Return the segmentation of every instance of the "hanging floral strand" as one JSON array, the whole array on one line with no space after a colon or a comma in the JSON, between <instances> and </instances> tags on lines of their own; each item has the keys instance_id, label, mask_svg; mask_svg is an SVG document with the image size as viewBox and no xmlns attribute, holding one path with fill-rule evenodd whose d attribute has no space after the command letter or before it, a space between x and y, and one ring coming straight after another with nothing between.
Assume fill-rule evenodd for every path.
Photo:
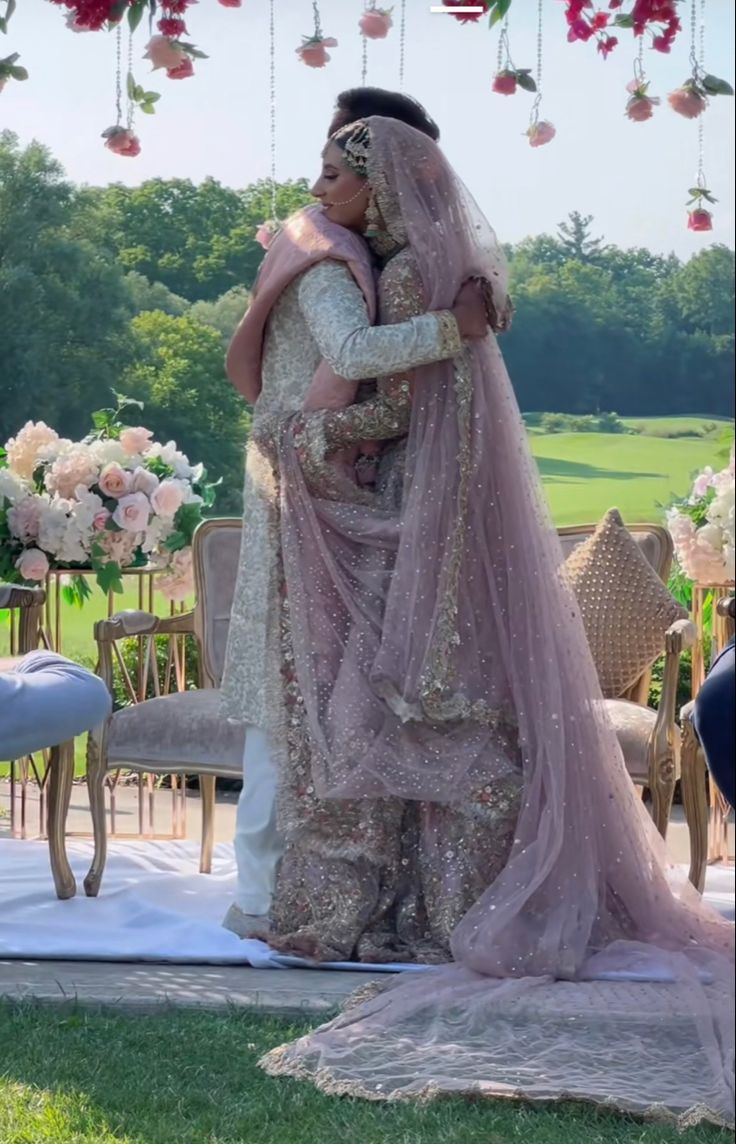
<instances>
[{"instance_id":1,"label":"hanging floral strand","mask_svg":"<svg viewBox=\"0 0 736 1144\"><path fill-rule=\"evenodd\" d=\"M668 101L673 108L689 118L698 118L698 162L695 186L689 189L688 212L688 229L697 232L710 232L713 228L712 214L705 204L714 205L717 201L708 189L704 168L704 123L701 115L707 104L707 98L703 97L702 106L692 114L682 110L686 103L678 101L672 102L675 96L681 95L683 101L690 96L695 100L701 94L694 89L688 93L684 88L670 94ZM704 76L705 10L705 0L700 0L700 26L698 31L698 13L697 0L691 0L691 46L690 55L693 78ZM693 101L692 110L696 106Z\"/></svg>"},{"instance_id":2,"label":"hanging floral strand","mask_svg":"<svg viewBox=\"0 0 736 1144\"><path fill-rule=\"evenodd\" d=\"M691 74L682 86L670 93L667 98L670 107L677 113L688 119L694 119L700 117L708 105L709 97L720 95L734 95L733 88L726 81L705 72L704 58L705 0L701 0L700 11L699 54L697 54L698 28L698 19L697 0L691 0L691 37L690 54Z\"/></svg>"},{"instance_id":3,"label":"hanging floral strand","mask_svg":"<svg viewBox=\"0 0 736 1144\"><path fill-rule=\"evenodd\" d=\"M259 225L255 235L256 241L267 251L280 228L278 220L277 187L276 177L277 167L277 125L276 102L276 45L275 22L275 0L269 0L269 48L270 58L269 81L270 116L270 205L271 217Z\"/></svg>"},{"instance_id":4,"label":"hanging floral strand","mask_svg":"<svg viewBox=\"0 0 736 1144\"><path fill-rule=\"evenodd\" d=\"M518 87L533 93L537 93L537 85L531 74L531 69L520 69L515 66L511 56L508 29L508 16L502 23L499 36L496 73L493 78L492 89L494 93L506 96L515 94Z\"/></svg>"},{"instance_id":5,"label":"hanging floral strand","mask_svg":"<svg viewBox=\"0 0 736 1144\"><path fill-rule=\"evenodd\" d=\"M115 154L126 157L136 157L141 151L140 141L133 129L134 105L129 93L126 114L126 122L123 124L122 87L122 30L119 24L115 30L115 46L116 56L115 79L116 113L115 125L107 128L102 134L106 148ZM130 61L132 53L132 32L129 32L129 45L128 56ZM128 91L130 92L132 73L128 72Z\"/></svg>"},{"instance_id":6,"label":"hanging floral strand","mask_svg":"<svg viewBox=\"0 0 736 1144\"><path fill-rule=\"evenodd\" d=\"M540 118L540 110L542 98L543 37L543 0L538 0L537 9L537 50L536 73L536 95L531 109L529 126L526 133L530 146L536 148L547 144L556 136L556 128L548 121Z\"/></svg>"},{"instance_id":7,"label":"hanging floral strand","mask_svg":"<svg viewBox=\"0 0 736 1144\"><path fill-rule=\"evenodd\" d=\"M643 122L652 118L654 109L660 102L660 98L648 95L649 82L646 78L643 63L643 40L640 40L638 54L634 61L634 77L627 86L629 97L625 110L626 115L632 122Z\"/></svg>"},{"instance_id":8,"label":"hanging floral strand","mask_svg":"<svg viewBox=\"0 0 736 1144\"><path fill-rule=\"evenodd\" d=\"M295 50L301 60L309 67L318 69L323 67L330 61L331 57L327 49L337 47L339 42L333 37L325 37L323 33L319 8L317 0L313 0L312 4L314 21L314 30L311 37L303 37L303 44Z\"/></svg>"}]
</instances>

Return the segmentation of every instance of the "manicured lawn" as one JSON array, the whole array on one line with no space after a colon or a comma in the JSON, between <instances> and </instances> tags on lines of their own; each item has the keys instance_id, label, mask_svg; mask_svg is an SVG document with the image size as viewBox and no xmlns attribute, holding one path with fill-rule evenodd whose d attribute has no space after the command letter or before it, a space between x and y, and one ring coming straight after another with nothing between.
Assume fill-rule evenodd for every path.
<instances>
[{"instance_id":1,"label":"manicured lawn","mask_svg":"<svg viewBox=\"0 0 736 1144\"><path fill-rule=\"evenodd\" d=\"M642 1124L579 1106L529 1108L502 1102L443 1101L427 1106L383 1105L326 1097L306 1083L267 1077L256 1065L262 1052L306 1030L307 1026L235 1011L223 1015L169 1010L157 1015L130 1016L112 1011L0 1005L0 1141L4 1144L345 1144L352 1141L367 1144L659 1144L726 1144L731 1134L703 1127L679 1134L666 1127Z\"/></svg>"},{"instance_id":2,"label":"manicured lawn","mask_svg":"<svg viewBox=\"0 0 736 1144\"><path fill-rule=\"evenodd\" d=\"M663 505L688 491L693 473L708 464L718 466L717 446L712 439L685 438L671 439L647 435L569 434L532 435L531 446L539 467L545 492L555 521L558 525L596 522L608 508L617 507L627 522L663 521Z\"/></svg>"}]
</instances>

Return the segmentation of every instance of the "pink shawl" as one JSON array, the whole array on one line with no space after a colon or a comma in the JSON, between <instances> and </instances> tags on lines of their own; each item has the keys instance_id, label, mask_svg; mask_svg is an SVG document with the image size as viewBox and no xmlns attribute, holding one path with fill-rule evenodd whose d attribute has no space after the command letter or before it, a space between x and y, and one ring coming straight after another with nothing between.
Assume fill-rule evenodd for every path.
<instances>
[{"instance_id":1,"label":"pink shawl","mask_svg":"<svg viewBox=\"0 0 736 1144\"><path fill-rule=\"evenodd\" d=\"M375 277L367 245L361 237L329 221L319 206L312 206L299 211L288 220L274 240L259 271L249 309L235 332L226 355L226 372L233 385L252 405L261 394L263 349L266 328L273 309L285 289L303 272L325 259L343 262L348 266L364 296L371 323L375 321L376 311ZM314 377L325 397L323 405L332 404L327 395L330 391L340 393L340 405L351 404L357 394L357 385L338 378L327 362L322 361Z\"/></svg>"}]
</instances>

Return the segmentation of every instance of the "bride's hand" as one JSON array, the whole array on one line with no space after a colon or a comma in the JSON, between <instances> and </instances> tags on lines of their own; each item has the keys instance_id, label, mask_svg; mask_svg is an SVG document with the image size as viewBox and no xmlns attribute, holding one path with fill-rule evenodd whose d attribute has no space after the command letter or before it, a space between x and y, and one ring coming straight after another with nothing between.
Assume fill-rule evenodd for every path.
<instances>
[{"instance_id":1,"label":"bride's hand","mask_svg":"<svg viewBox=\"0 0 736 1144\"><path fill-rule=\"evenodd\" d=\"M484 338L488 332L489 324L487 305L484 288L480 282L475 280L469 280L463 284L455 300L452 312L456 320L461 338Z\"/></svg>"}]
</instances>

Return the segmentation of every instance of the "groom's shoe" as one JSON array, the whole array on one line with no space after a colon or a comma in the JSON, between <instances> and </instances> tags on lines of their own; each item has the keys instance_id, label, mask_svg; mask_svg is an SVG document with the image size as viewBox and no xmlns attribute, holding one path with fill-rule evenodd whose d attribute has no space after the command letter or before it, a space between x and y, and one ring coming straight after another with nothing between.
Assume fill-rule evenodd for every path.
<instances>
[{"instance_id":1,"label":"groom's shoe","mask_svg":"<svg viewBox=\"0 0 736 1144\"><path fill-rule=\"evenodd\" d=\"M246 913L234 902L229 908L222 924L224 928L232 932L241 939L251 938L265 940L270 932L270 921L268 915L254 915Z\"/></svg>"}]
</instances>

